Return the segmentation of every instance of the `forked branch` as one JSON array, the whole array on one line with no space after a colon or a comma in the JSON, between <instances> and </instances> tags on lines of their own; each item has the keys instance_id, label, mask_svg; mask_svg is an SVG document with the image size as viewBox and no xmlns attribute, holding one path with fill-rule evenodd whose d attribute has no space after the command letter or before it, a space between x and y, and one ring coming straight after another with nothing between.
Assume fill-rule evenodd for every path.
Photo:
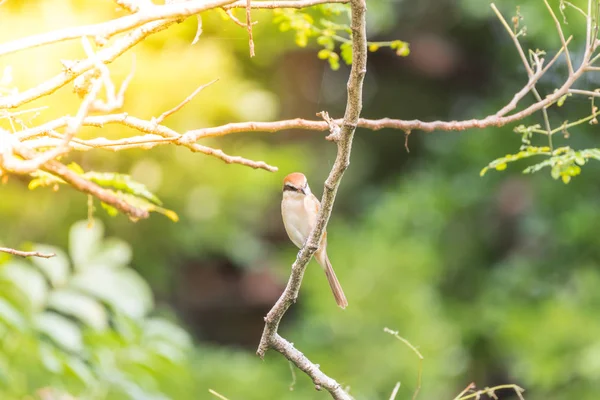
<instances>
[{"instance_id":1,"label":"forked branch","mask_svg":"<svg viewBox=\"0 0 600 400\"><path fill-rule=\"evenodd\" d=\"M305 244L298 254L297 260L292 266L292 271L287 285L281 296L265 318L265 327L258 348L257 353L262 359L269 348L275 349L311 377L317 389L323 388L327 390L333 398L347 400L351 399L350 395L342 388L340 384L320 371L319 366L313 363L289 342L278 334L279 323L288 309L297 299L306 267L308 263L319 246L320 239L325 231L332 211L337 191L344 173L350 163L350 157L353 137L357 127L362 105L362 90L364 77L366 73L367 55L366 23L365 19L366 9L365 0L351 0L352 18L351 24L353 57L351 70L347 85L347 101L345 113L339 131L334 126L331 132L338 148L336 160L324 185L324 190L316 225Z\"/></svg>"}]
</instances>

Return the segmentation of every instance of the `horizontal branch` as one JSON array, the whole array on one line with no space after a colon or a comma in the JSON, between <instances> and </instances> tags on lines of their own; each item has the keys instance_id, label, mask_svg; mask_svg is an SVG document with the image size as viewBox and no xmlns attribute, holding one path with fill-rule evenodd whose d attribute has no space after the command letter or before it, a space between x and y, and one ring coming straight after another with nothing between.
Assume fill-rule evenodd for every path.
<instances>
[{"instance_id":1,"label":"horizontal branch","mask_svg":"<svg viewBox=\"0 0 600 400\"><path fill-rule=\"evenodd\" d=\"M77 27L71 27L35 35L16 40L0 45L0 56L26 49L30 49L44 45L80 38L86 36L107 39L115 35L141 26L150 22L168 19L176 19L200 13L207 10L222 7L236 0L190 0L182 3L155 5L141 9L137 13L101 23Z\"/></svg>"},{"instance_id":2,"label":"horizontal branch","mask_svg":"<svg viewBox=\"0 0 600 400\"><path fill-rule=\"evenodd\" d=\"M324 185L323 193L314 227L299 252L296 260L293 264L288 282L283 292L265 318L265 325L256 353L262 359L268 349L272 348L279 352L311 378L317 389L325 388L335 400L352 400L351 396L342 388L340 384L320 371L319 366L313 363L289 342L278 334L279 325L287 310L297 300L305 270L314 253L318 250L332 212L337 192L344 174L349 166L352 144L362 107L363 84L367 67L366 0L351 0L352 60L351 68L347 83L347 97L344 117L338 125L330 119L326 112L320 113L331 131L327 138L337 143L337 155Z\"/></svg>"},{"instance_id":3,"label":"horizontal branch","mask_svg":"<svg viewBox=\"0 0 600 400\"><path fill-rule=\"evenodd\" d=\"M167 19L175 19L187 17L215 8L246 8L246 1L224 0L190 0L185 2L161 5L153 5L137 9L137 13L101 23L76 27L71 27L35 35L16 40L0 45L0 56L20 51L54 43L81 38L85 36L106 39L118 34L135 28L149 22ZM346 3L348 0L293 0L289 1L253 1L251 5L252 9L298 8L304 8L322 4L337 3Z\"/></svg>"},{"instance_id":4,"label":"horizontal branch","mask_svg":"<svg viewBox=\"0 0 600 400\"><path fill-rule=\"evenodd\" d=\"M102 127L108 124L120 124L148 134L140 136L111 140L101 137L87 140L73 139L71 145L74 150L85 151L93 148L117 151L136 148L149 149L156 146L168 144L182 145L193 151L216 157L229 164L240 164L256 169L262 169L272 172L278 171L277 167L268 164L263 161L254 161L242 157L228 155L221 150L195 143L177 132L163 125L157 124L153 121L144 120L124 113L85 117L82 124L86 126ZM23 141L32 148L41 148L55 145L58 138L49 138L45 137L33 140L25 140L48 134L67 125L69 117L62 117L42 125L19 132L15 134L16 138Z\"/></svg>"},{"instance_id":5,"label":"horizontal branch","mask_svg":"<svg viewBox=\"0 0 600 400\"><path fill-rule=\"evenodd\" d=\"M82 177L63 164L57 161L51 160L40 166L40 169L59 177L79 191L92 195L107 204L112 206L127 215L134 220L146 218L150 215L147 211L131 205L116 196L109 191L90 181ZM26 160L34 160L39 154L22 144L15 143L11 146L14 153ZM2 167L2 159L0 159L0 167Z\"/></svg>"},{"instance_id":6,"label":"horizontal branch","mask_svg":"<svg viewBox=\"0 0 600 400\"><path fill-rule=\"evenodd\" d=\"M295 9L311 7L318 5L338 3L339 4L345 4L350 2L350 0L285 0L281 1L253 1L250 8L257 9L266 9L289 8L297 8ZM247 6L245 1L239 0L234 3L223 7L224 9L239 8L246 8Z\"/></svg>"},{"instance_id":7,"label":"horizontal branch","mask_svg":"<svg viewBox=\"0 0 600 400\"><path fill-rule=\"evenodd\" d=\"M53 253L43 253L35 251L22 251L10 248L8 248L0 247L0 252L2 252L17 256L24 257L31 257L50 258L55 256L55 254Z\"/></svg>"},{"instance_id":8,"label":"horizontal branch","mask_svg":"<svg viewBox=\"0 0 600 400\"><path fill-rule=\"evenodd\" d=\"M174 21L157 21L142 26L116 41L113 45L102 50L96 53L95 59L87 59L83 61L77 62L67 68L62 72L37 86L11 96L0 97L0 109L8 109L17 107L36 99L54 92L73 80L78 76L86 72L95 67L98 62L106 64L110 63L151 34L161 31L169 27Z\"/></svg>"},{"instance_id":9,"label":"horizontal branch","mask_svg":"<svg viewBox=\"0 0 600 400\"><path fill-rule=\"evenodd\" d=\"M315 385L316 390L326 389L334 399L351 399L339 383L322 372L317 364L315 364L308 359L302 352L295 348L293 344L282 338L279 334L275 333L270 341L270 346L275 350L279 352L294 363L294 365L310 377Z\"/></svg>"}]
</instances>

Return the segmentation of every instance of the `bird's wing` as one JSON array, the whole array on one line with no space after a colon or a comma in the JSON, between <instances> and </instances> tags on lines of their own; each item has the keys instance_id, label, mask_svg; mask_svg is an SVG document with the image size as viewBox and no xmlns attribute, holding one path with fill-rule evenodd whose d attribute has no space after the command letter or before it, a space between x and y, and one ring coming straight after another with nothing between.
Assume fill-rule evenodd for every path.
<instances>
[{"instance_id":1,"label":"bird's wing","mask_svg":"<svg viewBox=\"0 0 600 400\"><path fill-rule=\"evenodd\" d=\"M304 205L306 209L311 231L315 227L317 220L317 216L320 209L320 203L318 199L311 193L311 194L305 196ZM321 241L320 248L325 248L327 243L326 238L326 232L324 232Z\"/></svg>"}]
</instances>

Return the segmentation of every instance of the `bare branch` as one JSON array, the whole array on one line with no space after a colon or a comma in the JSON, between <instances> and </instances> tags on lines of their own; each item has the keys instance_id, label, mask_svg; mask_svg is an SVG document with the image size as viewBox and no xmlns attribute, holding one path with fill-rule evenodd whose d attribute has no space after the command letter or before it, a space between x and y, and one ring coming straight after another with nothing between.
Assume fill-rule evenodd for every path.
<instances>
[{"instance_id":1,"label":"bare branch","mask_svg":"<svg viewBox=\"0 0 600 400\"><path fill-rule=\"evenodd\" d=\"M52 93L61 87L72 81L78 76L92 69L96 64L97 60L88 59L76 63L68 68L63 72L35 87L11 96L0 97L0 109L13 108L17 107L41 97ZM145 25L135 30L116 41L113 45L102 50L96 53L97 59L106 64L112 62L126 51L140 42L148 36L154 33L164 30L174 22L172 21L157 21Z\"/></svg>"},{"instance_id":2,"label":"bare branch","mask_svg":"<svg viewBox=\"0 0 600 400\"><path fill-rule=\"evenodd\" d=\"M195 97L200 91L218 81L218 78L200 86L191 94L175 107L161 114L157 119L152 121L156 124L160 124L166 118L174 113L178 111Z\"/></svg>"},{"instance_id":3,"label":"bare branch","mask_svg":"<svg viewBox=\"0 0 600 400\"><path fill-rule=\"evenodd\" d=\"M556 28L563 46L565 52L569 75L573 75L574 71L569 51L568 50L563 31L560 23L556 15L550 6L547 0L544 0L544 2L555 23ZM586 47L588 42L586 40Z\"/></svg>"},{"instance_id":4,"label":"bare branch","mask_svg":"<svg viewBox=\"0 0 600 400\"><path fill-rule=\"evenodd\" d=\"M351 0L352 17L351 21L353 60L347 87L348 91L346 109L341 125L341 131L336 140L338 148L337 156L331 171L325 183L321 204L315 227L305 244L298 254L297 260L292 266L292 271L287 286L279 299L265 318L265 328L258 347L257 354L262 358L270 347L277 350L304 372L311 377L317 389L325 388L333 398L347 400L351 399L350 395L337 382L320 371L319 367L308 359L289 342L281 337L277 332L281 320L287 310L297 299L306 266L318 248L332 211L337 191L344 173L350 163L350 156L353 136L357 126L362 106L362 89L364 77L366 73L367 55L366 24L365 18L366 10L365 0Z\"/></svg>"},{"instance_id":5,"label":"bare branch","mask_svg":"<svg viewBox=\"0 0 600 400\"><path fill-rule=\"evenodd\" d=\"M17 256L24 257L33 257L50 258L55 256L55 254L53 253L43 253L35 251L22 251L10 248L8 248L0 247L0 252L2 252Z\"/></svg>"},{"instance_id":6,"label":"bare branch","mask_svg":"<svg viewBox=\"0 0 600 400\"><path fill-rule=\"evenodd\" d=\"M424 358L417 348L411 344L408 340L401 336L400 336L398 331L394 331L386 327L383 331L392 335L403 343L412 351L416 354L419 359L419 368L417 378L417 384L411 400L415 400L419 393L421 388L422 374L423 366L423 362Z\"/></svg>"},{"instance_id":7,"label":"bare branch","mask_svg":"<svg viewBox=\"0 0 600 400\"><path fill-rule=\"evenodd\" d=\"M171 19L171 23L177 19L200 13L207 10L224 6L233 2L235 0L191 0L183 3L159 5L153 5L140 10L136 13L106 22L85 26L66 28L51 32L31 36L6 43L0 46L0 55L9 54L21 50L28 49L52 43L75 39L86 36L91 37L99 37L105 40L115 35L141 26L151 22Z\"/></svg>"},{"instance_id":8,"label":"bare branch","mask_svg":"<svg viewBox=\"0 0 600 400\"><path fill-rule=\"evenodd\" d=\"M137 12L141 9L153 5L151 1L152 0L115 0L115 3L121 7L131 12L131 13L135 13Z\"/></svg>"},{"instance_id":9,"label":"bare branch","mask_svg":"<svg viewBox=\"0 0 600 400\"><path fill-rule=\"evenodd\" d=\"M177 19L190 16L211 9L227 6L227 8L246 8L246 1L224 0L192 0L182 3L159 5L152 5L139 10L135 14L102 23L77 27L71 27L35 35L13 41L0 45L0 55L3 55L40 46L79 38L84 36L97 37L104 39L143 25L149 22L169 19L171 23ZM293 0L291 1L256 1L252 3L252 8L261 9L290 8L303 8L321 4L336 3L347 3L347 0Z\"/></svg>"},{"instance_id":10,"label":"bare branch","mask_svg":"<svg viewBox=\"0 0 600 400\"><path fill-rule=\"evenodd\" d=\"M508 384L495 386L490 388L490 387L477 391L468 395L464 394L470 390L474 390L475 386L472 382L462 393L453 400L467 400L472 399L477 400L481 399L481 395L486 395L490 398L497 398L495 392L499 390L512 389L520 400L525 400L522 394L525 390L517 385L515 384Z\"/></svg>"},{"instance_id":11,"label":"bare branch","mask_svg":"<svg viewBox=\"0 0 600 400\"><path fill-rule=\"evenodd\" d=\"M305 8L325 4L332 4L336 3L341 4L345 4L350 2L350 0L277 0L271 1L252 1L252 9L268 9L291 8ZM237 0L237 1L224 7L224 9L239 8L247 8L246 0Z\"/></svg>"},{"instance_id":12,"label":"bare branch","mask_svg":"<svg viewBox=\"0 0 600 400\"><path fill-rule=\"evenodd\" d=\"M595 91L591 91L575 89L571 89L570 88L569 93L583 95L591 97L600 97L600 92Z\"/></svg>"},{"instance_id":13,"label":"bare branch","mask_svg":"<svg viewBox=\"0 0 600 400\"><path fill-rule=\"evenodd\" d=\"M98 148L115 151L136 148L149 149L158 145L173 144L184 146L194 152L198 152L219 158L229 164L240 164L256 169L262 169L272 172L278 171L277 167L268 164L263 161L255 161L237 156L231 156L218 149L200 145L190 141L188 137L177 132L163 125L159 125L151 121L141 119L122 113L88 117L84 119L83 125L87 126L102 127L107 124L120 124L149 134L141 136L112 140L101 137L88 140L75 139L70 143L74 150L84 151L94 148ZM52 132L67 125L68 117L63 117L45 124L19 132L13 136L20 140L25 140L49 133L55 137L62 137ZM57 145L52 139L42 138L36 142L30 141L25 142L31 148L37 148Z\"/></svg>"},{"instance_id":14,"label":"bare branch","mask_svg":"<svg viewBox=\"0 0 600 400\"><path fill-rule=\"evenodd\" d=\"M127 215L134 220L146 218L149 216L148 211L132 206L109 191L82 177L58 161L49 161L40 167L41 169L59 177L79 191L90 194L107 204L112 206ZM36 153L25 146L15 146L15 152L20 156L26 159L32 159L36 157Z\"/></svg>"},{"instance_id":15,"label":"bare branch","mask_svg":"<svg viewBox=\"0 0 600 400\"><path fill-rule=\"evenodd\" d=\"M253 38L252 25L251 14L252 0L246 0L246 28L248 33L249 41L249 45L250 57L254 57L255 55L254 43Z\"/></svg>"}]
</instances>

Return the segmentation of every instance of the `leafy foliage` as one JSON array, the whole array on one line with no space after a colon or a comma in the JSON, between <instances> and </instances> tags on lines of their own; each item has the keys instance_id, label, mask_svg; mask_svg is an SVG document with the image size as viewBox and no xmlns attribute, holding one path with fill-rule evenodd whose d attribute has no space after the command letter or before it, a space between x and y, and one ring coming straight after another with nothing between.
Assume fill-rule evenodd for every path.
<instances>
[{"instance_id":1,"label":"leafy foliage","mask_svg":"<svg viewBox=\"0 0 600 400\"><path fill-rule=\"evenodd\" d=\"M19 398L43 387L68 388L72 394L97 399L160 399L165 398L159 381L185 365L186 353L191 345L189 336L179 327L163 318L148 316L154 306L151 291L146 282L128 265L133 254L126 243L114 238L103 239L103 227L99 221L89 228L86 221L79 221L71 227L69 256L60 249L45 245L35 245L36 250L56 253L55 257L48 259L32 258L30 262L9 258L5 259L0 268L0 328L3 339L0 345L0 376L7 378L0 386L0 394L3 399Z\"/></svg>"},{"instance_id":2,"label":"leafy foliage","mask_svg":"<svg viewBox=\"0 0 600 400\"><path fill-rule=\"evenodd\" d=\"M152 193L141 183L134 181L129 175L116 173L90 171L86 172L76 163L73 162L68 165L68 168L90 181L110 190L112 194L129 204L150 212L157 212L166 216L170 219L175 222L179 220L178 216L174 211L161 207L162 203L158 197ZM63 180L49 173L39 170L31 174L35 178L30 181L28 186L30 190L40 187L47 186L53 186L55 190L58 190L58 184L65 184ZM102 207L107 211L109 215L114 216L118 215L118 209L101 202Z\"/></svg>"},{"instance_id":3,"label":"leafy foliage","mask_svg":"<svg viewBox=\"0 0 600 400\"><path fill-rule=\"evenodd\" d=\"M548 146L544 146L540 147L531 145L531 138L533 134L541 132L546 134L546 131L542 131L540 125L527 126L521 125L515 128L515 132L522 134L522 145L519 152L514 154L509 154L494 160L481 170L480 175L481 177L490 169L494 169L498 171L502 171L506 169L508 164L514 162L536 156L547 156L547 158L541 162L526 167L522 172L527 174L537 172L549 166L552 178L556 180L560 178L565 184L569 183L571 179L581 173L581 167L592 159L600 160L600 149L591 148L593 149L575 150L568 146L553 149ZM567 125L574 125L582 122L578 122L574 124L565 124L556 130L566 130ZM595 114L593 114L583 120L590 120L595 117Z\"/></svg>"},{"instance_id":4,"label":"leafy foliage","mask_svg":"<svg viewBox=\"0 0 600 400\"><path fill-rule=\"evenodd\" d=\"M330 4L314 7L324 18L319 18L317 23L314 14L296 9L280 9L274 10L274 23L278 24L280 32L294 31L296 44L301 47L307 47L310 38L316 37L316 43L323 48L318 53L318 58L328 61L331 69L336 70L340 68L340 58L349 66L352 61L352 31L348 23L341 23L331 20L343 14L348 21L351 17L350 6L342 4ZM406 56L410 53L409 44L400 40L386 42L368 42L370 51L374 52L383 47L388 47L395 51L398 56ZM339 44L339 51L336 51L336 44Z\"/></svg>"}]
</instances>

